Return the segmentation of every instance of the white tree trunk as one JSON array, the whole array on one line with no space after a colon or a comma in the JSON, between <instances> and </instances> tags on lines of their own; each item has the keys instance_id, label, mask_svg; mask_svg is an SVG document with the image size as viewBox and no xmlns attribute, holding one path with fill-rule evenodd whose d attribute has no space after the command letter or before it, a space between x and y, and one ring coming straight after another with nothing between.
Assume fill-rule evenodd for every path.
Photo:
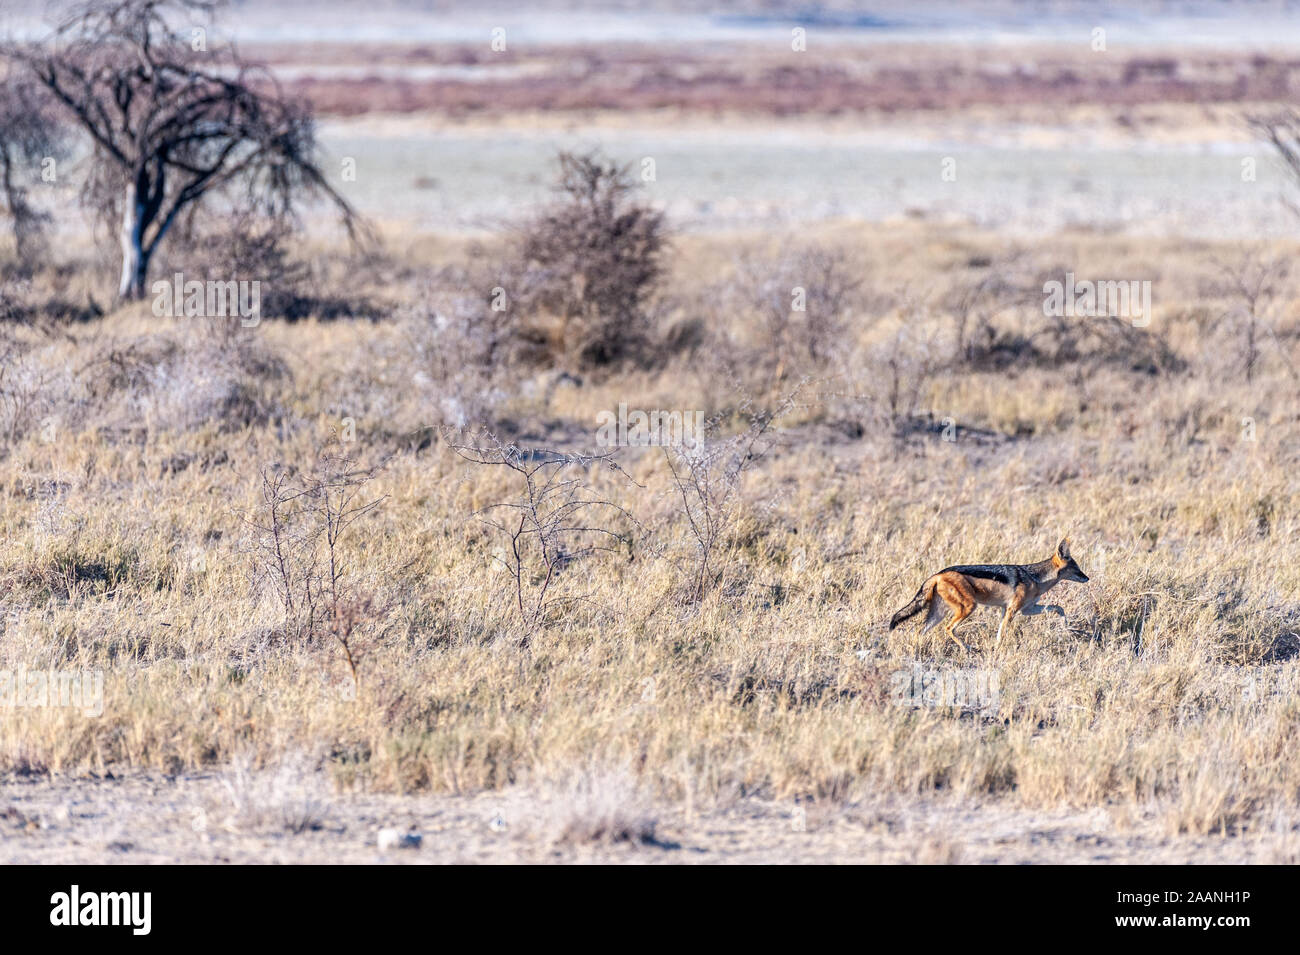
<instances>
[{"instance_id":1,"label":"white tree trunk","mask_svg":"<svg viewBox=\"0 0 1300 955\"><path fill-rule=\"evenodd\" d=\"M126 197L120 239L122 255L122 268L118 293L119 299L134 300L144 298L149 260L143 245L144 224L142 220L142 205L135 194L135 190L129 188Z\"/></svg>"}]
</instances>

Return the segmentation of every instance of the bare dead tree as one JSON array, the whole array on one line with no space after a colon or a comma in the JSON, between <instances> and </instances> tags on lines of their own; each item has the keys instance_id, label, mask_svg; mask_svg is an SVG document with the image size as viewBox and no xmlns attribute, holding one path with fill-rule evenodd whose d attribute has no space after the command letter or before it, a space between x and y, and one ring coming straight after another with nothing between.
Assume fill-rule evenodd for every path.
<instances>
[{"instance_id":1,"label":"bare dead tree","mask_svg":"<svg viewBox=\"0 0 1300 955\"><path fill-rule=\"evenodd\" d=\"M361 222L349 203L329 184L318 162L312 117L305 106L284 99L269 72L245 62L228 46L207 47L205 31L201 44L190 35L200 20L206 23L215 4L196 0L98 0L80 9L42 42L14 47L10 51L50 93L71 123L91 136L95 161L86 200L107 218L119 223L122 263L119 298L143 298L151 259L179 218L216 194L234 191L269 216L292 218L300 199L323 196L336 207L351 236L357 237Z\"/></svg>"},{"instance_id":2,"label":"bare dead tree","mask_svg":"<svg viewBox=\"0 0 1300 955\"><path fill-rule=\"evenodd\" d=\"M1300 112L1293 109L1285 109L1268 114L1255 115L1248 118L1249 125L1257 137L1271 145L1293 179L1300 184ZM1300 207L1288 200L1283 200L1292 211L1300 215Z\"/></svg>"},{"instance_id":3,"label":"bare dead tree","mask_svg":"<svg viewBox=\"0 0 1300 955\"><path fill-rule=\"evenodd\" d=\"M507 545L503 554L494 558L507 571L524 634L520 644L527 647L538 628L544 625L553 611L583 598L579 595L555 596L551 588L565 567L598 551L615 551L620 543L630 546L629 536L593 522L594 512L601 511L635 521L629 513L615 502L591 496L583 476L594 466L614 471L631 480L614 459L615 451L598 454L570 453L540 449L525 449L501 443L495 435L485 434L476 445L452 445L454 452L474 464L504 467L515 473L522 485L517 499L489 505L474 512L477 519L503 536Z\"/></svg>"},{"instance_id":4,"label":"bare dead tree","mask_svg":"<svg viewBox=\"0 0 1300 955\"><path fill-rule=\"evenodd\" d=\"M30 265L44 250L44 228L50 217L29 201L28 184L32 179L31 173L47 158L63 158L66 154L64 131L54 116L51 103L41 87L28 76L21 74L17 64L0 62L0 68L5 74L0 90L0 200L10 218L18 259L25 265Z\"/></svg>"}]
</instances>

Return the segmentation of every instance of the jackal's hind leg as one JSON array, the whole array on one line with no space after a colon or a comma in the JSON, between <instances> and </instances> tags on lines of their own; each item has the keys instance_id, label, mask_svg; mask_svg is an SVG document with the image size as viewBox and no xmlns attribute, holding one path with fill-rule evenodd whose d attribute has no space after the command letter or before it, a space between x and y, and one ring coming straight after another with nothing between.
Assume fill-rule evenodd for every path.
<instances>
[{"instance_id":1,"label":"jackal's hind leg","mask_svg":"<svg viewBox=\"0 0 1300 955\"><path fill-rule=\"evenodd\" d=\"M971 614L975 608L974 602L967 604L963 603L954 609L953 615L945 627L946 634L965 652L971 652L971 648L956 635L955 628Z\"/></svg>"},{"instance_id":2,"label":"jackal's hind leg","mask_svg":"<svg viewBox=\"0 0 1300 955\"><path fill-rule=\"evenodd\" d=\"M969 652L970 648L955 634L955 628L974 611L977 605L968 585L958 577L941 575L935 589L935 599L931 609L931 614L935 614L936 608L941 614L944 609L950 610L951 614L944 628L948 636L962 649ZM942 607L936 607L940 600L942 600Z\"/></svg>"},{"instance_id":3,"label":"jackal's hind leg","mask_svg":"<svg viewBox=\"0 0 1300 955\"><path fill-rule=\"evenodd\" d=\"M935 594L931 599L929 605L928 612L920 632L923 635L941 623L947 609L946 603Z\"/></svg>"}]
</instances>

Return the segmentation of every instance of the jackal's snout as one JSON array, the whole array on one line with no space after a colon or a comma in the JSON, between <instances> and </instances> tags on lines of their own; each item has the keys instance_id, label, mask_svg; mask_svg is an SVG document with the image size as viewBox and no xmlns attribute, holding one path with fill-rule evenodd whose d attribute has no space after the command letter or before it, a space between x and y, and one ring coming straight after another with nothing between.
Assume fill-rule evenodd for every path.
<instances>
[{"instance_id":1,"label":"jackal's snout","mask_svg":"<svg viewBox=\"0 0 1300 955\"><path fill-rule=\"evenodd\" d=\"M1068 538L1061 541L1053 557L1053 563L1058 569L1058 575L1059 579L1082 583L1089 583L1089 578L1069 553Z\"/></svg>"},{"instance_id":2,"label":"jackal's snout","mask_svg":"<svg viewBox=\"0 0 1300 955\"><path fill-rule=\"evenodd\" d=\"M1087 583L1090 579L1072 559L1061 572L1061 578L1068 580L1081 583Z\"/></svg>"}]
</instances>

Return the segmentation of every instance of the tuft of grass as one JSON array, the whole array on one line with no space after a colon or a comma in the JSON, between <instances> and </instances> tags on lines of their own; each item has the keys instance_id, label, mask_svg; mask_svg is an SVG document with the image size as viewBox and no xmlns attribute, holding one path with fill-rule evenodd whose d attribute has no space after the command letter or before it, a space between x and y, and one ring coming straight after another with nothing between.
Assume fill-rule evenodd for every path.
<instances>
[{"instance_id":1,"label":"tuft of grass","mask_svg":"<svg viewBox=\"0 0 1300 955\"><path fill-rule=\"evenodd\" d=\"M531 815L533 828L549 843L557 847L574 848L592 844L610 845L624 843L635 845L655 843L658 822L650 799L637 779L625 770L591 770L573 774L546 787Z\"/></svg>"},{"instance_id":2,"label":"tuft of grass","mask_svg":"<svg viewBox=\"0 0 1300 955\"><path fill-rule=\"evenodd\" d=\"M231 832L282 831L296 835L323 828L330 810L330 803L322 775L311 760L299 751L285 754L273 769L257 768L248 754L241 754L230 760L220 776L226 800L210 807L209 814L217 824Z\"/></svg>"}]
</instances>

